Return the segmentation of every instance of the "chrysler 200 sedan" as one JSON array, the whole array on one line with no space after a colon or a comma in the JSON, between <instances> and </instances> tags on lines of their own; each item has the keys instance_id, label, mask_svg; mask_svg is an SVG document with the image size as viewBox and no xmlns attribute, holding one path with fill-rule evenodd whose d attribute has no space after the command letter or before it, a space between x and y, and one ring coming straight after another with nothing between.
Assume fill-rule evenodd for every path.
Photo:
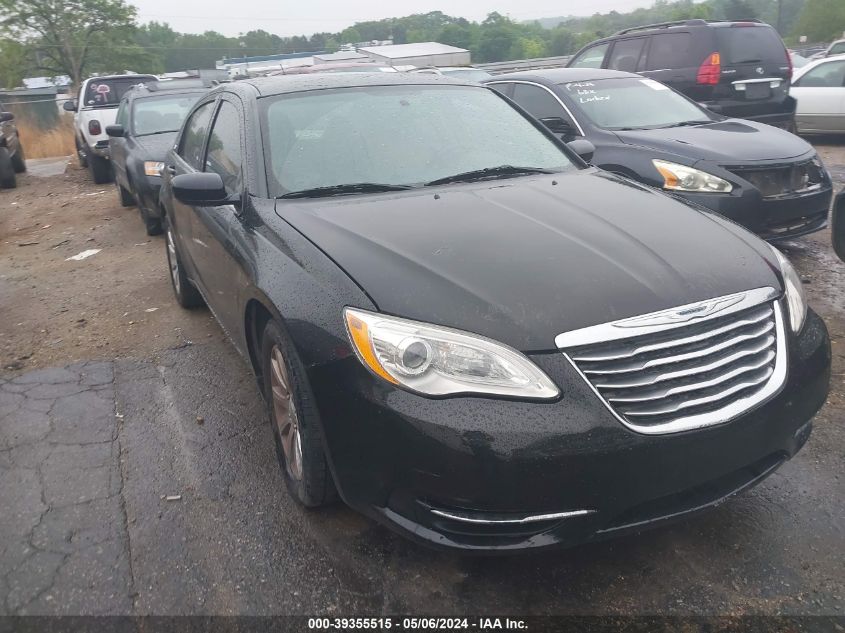
<instances>
[{"instance_id":1,"label":"chrysler 200 sedan","mask_svg":"<svg viewBox=\"0 0 845 633\"><path fill-rule=\"evenodd\" d=\"M805 304L800 278L782 254L729 220L694 209L656 190L590 167L549 131L490 88L432 75L396 73L263 78L220 86L201 98L190 113L164 169L166 251L176 298L185 308L205 302L254 369L267 403L288 492L306 507L328 503L336 493L349 505L408 536L432 545L479 551L502 551L579 543L644 528L713 505L763 479L801 449L829 389L830 347L825 325Z\"/></svg>"}]
</instances>

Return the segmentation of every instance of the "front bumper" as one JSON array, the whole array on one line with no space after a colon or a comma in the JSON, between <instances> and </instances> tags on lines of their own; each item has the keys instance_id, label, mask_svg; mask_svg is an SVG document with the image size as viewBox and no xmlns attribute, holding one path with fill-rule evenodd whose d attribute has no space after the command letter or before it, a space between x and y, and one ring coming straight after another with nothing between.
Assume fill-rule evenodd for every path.
<instances>
[{"instance_id":1,"label":"front bumper","mask_svg":"<svg viewBox=\"0 0 845 633\"><path fill-rule=\"evenodd\" d=\"M830 344L823 321L811 311L800 337L790 336L788 378L782 391L767 403L726 424L672 435L645 436L629 430L616 420L559 352L531 356L562 390L562 399L552 403L534 403L497 399L471 398L429 399L399 390L371 376L353 356L308 370L321 417L328 458L341 496L350 506L410 537L430 545L484 552L496 552L577 544L651 526L715 504L761 480L798 451L810 434L810 420L826 399L830 374ZM573 512L573 516L522 522L500 520Z\"/></svg>"},{"instance_id":2,"label":"front bumper","mask_svg":"<svg viewBox=\"0 0 845 633\"><path fill-rule=\"evenodd\" d=\"M823 229L827 226L829 209L833 191L829 176L825 174L824 181L817 190L774 197L765 197L749 182L743 179L740 171L730 171L720 166L699 162L695 167L734 183L734 190L728 194L717 194L677 192L676 196L712 210L747 228L762 238L772 242L793 238Z\"/></svg>"}]
</instances>

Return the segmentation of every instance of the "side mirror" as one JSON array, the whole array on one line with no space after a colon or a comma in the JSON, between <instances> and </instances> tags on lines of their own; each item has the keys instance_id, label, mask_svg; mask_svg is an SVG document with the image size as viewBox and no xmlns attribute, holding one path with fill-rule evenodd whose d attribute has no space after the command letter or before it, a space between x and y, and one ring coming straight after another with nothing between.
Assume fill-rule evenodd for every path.
<instances>
[{"instance_id":1,"label":"side mirror","mask_svg":"<svg viewBox=\"0 0 845 633\"><path fill-rule=\"evenodd\" d=\"M834 250L840 259L845 263L845 191L842 191L836 196L831 217L831 230L832 242Z\"/></svg>"},{"instance_id":2,"label":"side mirror","mask_svg":"<svg viewBox=\"0 0 845 633\"><path fill-rule=\"evenodd\" d=\"M577 139L567 143L567 146L586 162L588 163L592 160L595 150L593 143L585 139Z\"/></svg>"},{"instance_id":3,"label":"side mirror","mask_svg":"<svg viewBox=\"0 0 845 633\"><path fill-rule=\"evenodd\" d=\"M115 124L106 126L106 134L110 137L125 137L125 130L123 126L118 124Z\"/></svg>"},{"instance_id":4,"label":"side mirror","mask_svg":"<svg viewBox=\"0 0 845 633\"><path fill-rule=\"evenodd\" d=\"M5 111L1 112L0 113L0 123L6 122L13 121L15 117L13 113Z\"/></svg>"},{"instance_id":5,"label":"side mirror","mask_svg":"<svg viewBox=\"0 0 845 633\"><path fill-rule=\"evenodd\" d=\"M72 112L77 112L77 107L75 102L72 98L64 101L62 106L65 111Z\"/></svg>"},{"instance_id":6,"label":"side mirror","mask_svg":"<svg viewBox=\"0 0 845 633\"><path fill-rule=\"evenodd\" d=\"M182 174L174 177L171 183L173 194L177 200L187 205L204 206L218 206L233 203L225 189L223 181L219 174L211 172Z\"/></svg>"},{"instance_id":7,"label":"side mirror","mask_svg":"<svg viewBox=\"0 0 845 633\"><path fill-rule=\"evenodd\" d=\"M571 124L561 117L549 117L540 119L540 122L544 124L551 132L566 136L570 136L574 135L574 130Z\"/></svg>"}]
</instances>

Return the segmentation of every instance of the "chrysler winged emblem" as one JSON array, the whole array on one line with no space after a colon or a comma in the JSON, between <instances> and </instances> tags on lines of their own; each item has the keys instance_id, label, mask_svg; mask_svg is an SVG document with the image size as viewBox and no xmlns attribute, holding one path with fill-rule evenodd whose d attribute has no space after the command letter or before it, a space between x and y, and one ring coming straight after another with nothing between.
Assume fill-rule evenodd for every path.
<instances>
[{"instance_id":1,"label":"chrysler winged emblem","mask_svg":"<svg viewBox=\"0 0 845 633\"><path fill-rule=\"evenodd\" d=\"M710 316L738 303L744 299L745 293L737 294L699 302L667 310L620 321L612 325L622 328L665 325L681 323Z\"/></svg>"}]
</instances>

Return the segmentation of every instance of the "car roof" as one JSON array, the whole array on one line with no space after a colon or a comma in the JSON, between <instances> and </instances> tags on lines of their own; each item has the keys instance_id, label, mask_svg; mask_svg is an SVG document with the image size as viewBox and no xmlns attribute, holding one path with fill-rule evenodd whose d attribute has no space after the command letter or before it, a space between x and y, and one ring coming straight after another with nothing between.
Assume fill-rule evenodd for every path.
<instances>
[{"instance_id":1,"label":"car roof","mask_svg":"<svg viewBox=\"0 0 845 633\"><path fill-rule=\"evenodd\" d=\"M477 87L476 83L434 74L378 72L374 73L319 73L263 77L245 80L225 85L227 90L240 93L242 87L250 86L257 92L259 97L289 93L338 88L347 88L364 86L403 85L457 85Z\"/></svg>"},{"instance_id":2,"label":"car roof","mask_svg":"<svg viewBox=\"0 0 845 633\"><path fill-rule=\"evenodd\" d=\"M487 83L504 80L515 80L520 79L538 81L550 84L559 84L571 82L586 81L617 78L642 78L641 75L616 70L589 68L557 68L553 69L535 70L496 75L482 82Z\"/></svg>"},{"instance_id":3,"label":"car roof","mask_svg":"<svg viewBox=\"0 0 845 633\"><path fill-rule=\"evenodd\" d=\"M813 60L812 60L807 64L799 68L795 69L793 76L793 82L799 79L810 70L818 66L828 62L845 60L845 54L838 54Z\"/></svg>"}]
</instances>

